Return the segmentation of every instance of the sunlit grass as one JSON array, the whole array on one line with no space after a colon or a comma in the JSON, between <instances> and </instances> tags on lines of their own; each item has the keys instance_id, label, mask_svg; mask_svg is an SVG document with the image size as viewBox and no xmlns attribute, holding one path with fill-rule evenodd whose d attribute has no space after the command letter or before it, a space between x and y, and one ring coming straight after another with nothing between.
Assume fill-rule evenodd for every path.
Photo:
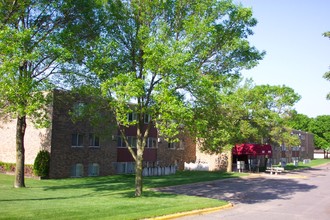
<instances>
[{"instance_id":1,"label":"sunlit grass","mask_svg":"<svg viewBox=\"0 0 330 220\"><path fill-rule=\"evenodd\" d=\"M301 161L298 162L298 166L296 166L292 163L290 163L285 166L285 170L291 170L304 169L313 167L328 163L330 163L330 159L313 159L315 160L311 160L310 163L307 163L305 164Z\"/></svg>"},{"instance_id":2,"label":"sunlit grass","mask_svg":"<svg viewBox=\"0 0 330 220\"><path fill-rule=\"evenodd\" d=\"M150 188L184 184L189 183L212 180L235 177L243 174L230 174L215 172L180 172L175 175L156 177L148 177L144 178L144 192L142 197L138 198L134 198L134 175L120 175L104 177L92 178L48 180L36 180L26 178L26 188L18 189L13 188L14 177L8 175L0 174L0 219L138 219L204 208L220 206L227 204L226 202L213 199L189 196L169 194L152 191Z\"/></svg>"}]
</instances>

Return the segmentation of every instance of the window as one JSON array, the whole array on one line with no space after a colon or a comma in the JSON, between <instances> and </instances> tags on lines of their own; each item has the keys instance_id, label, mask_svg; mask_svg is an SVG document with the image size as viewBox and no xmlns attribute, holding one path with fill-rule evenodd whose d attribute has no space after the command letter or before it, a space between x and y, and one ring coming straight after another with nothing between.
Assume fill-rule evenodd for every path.
<instances>
[{"instance_id":1,"label":"window","mask_svg":"<svg viewBox=\"0 0 330 220\"><path fill-rule=\"evenodd\" d=\"M99 164L95 163L90 163L88 166L88 176L99 176Z\"/></svg>"},{"instance_id":2,"label":"window","mask_svg":"<svg viewBox=\"0 0 330 220\"><path fill-rule=\"evenodd\" d=\"M184 140L180 140L178 149L182 149L180 150L184 149L185 145L185 141Z\"/></svg>"},{"instance_id":3,"label":"window","mask_svg":"<svg viewBox=\"0 0 330 220\"><path fill-rule=\"evenodd\" d=\"M117 147L126 147L126 144L124 140L121 136L117 136Z\"/></svg>"},{"instance_id":4,"label":"window","mask_svg":"<svg viewBox=\"0 0 330 220\"><path fill-rule=\"evenodd\" d=\"M133 113L128 113L127 116L127 121L130 122L134 122L132 121L137 120L137 116L136 113L132 112Z\"/></svg>"},{"instance_id":5,"label":"window","mask_svg":"<svg viewBox=\"0 0 330 220\"><path fill-rule=\"evenodd\" d=\"M90 133L89 136L89 146L93 147L97 147L101 146L99 144L99 137L92 133Z\"/></svg>"},{"instance_id":6,"label":"window","mask_svg":"<svg viewBox=\"0 0 330 220\"><path fill-rule=\"evenodd\" d=\"M136 148L137 144L137 137L133 136L129 136L127 137L128 141L128 142L132 148Z\"/></svg>"},{"instance_id":7,"label":"window","mask_svg":"<svg viewBox=\"0 0 330 220\"><path fill-rule=\"evenodd\" d=\"M150 122L151 118L149 114L144 114L144 123L147 124Z\"/></svg>"},{"instance_id":8,"label":"window","mask_svg":"<svg viewBox=\"0 0 330 220\"><path fill-rule=\"evenodd\" d=\"M71 146L74 147L82 147L83 145L83 135L81 134L79 134L75 133L77 134L72 134L72 141Z\"/></svg>"},{"instance_id":9,"label":"window","mask_svg":"<svg viewBox=\"0 0 330 220\"><path fill-rule=\"evenodd\" d=\"M147 142L146 147L149 148L156 148L157 146L157 140L158 139L149 137L147 140Z\"/></svg>"},{"instance_id":10,"label":"window","mask_svg":"<svg viewBox=\"0 0 330 220\"><path fill-rule=\"evenodd\" d=\"M135 172L135 163L133 162L119 162L115 164L116 169L116 173L119 174L130 174Z\"/></svg>"},{"instance_id":11,"label":"window","mask_svg":"<svg viewBox=\"0 0 330 220\"><path fill-rule=\"evenodd\" d=\"M300 147L296 146L294 146L293 148L292 146L292 151L300 151Z\"/></svg>"},{"instance_id":12,"label":"window","mask_svg":"<svg viewBox=\"0 0 330 220\"><path fill-rule=\"evenodd\" d=\"M137 138L134 136L128 136L126 137L129 144L132 148L136 148L137 144ZM119 136L118 135L117 142L117 147L127 147L125 141L123 137Z\"/></svg>"},{"instance_id":13,"label":"window","mask_svg":"<svg viewBox=\"0 0 330 220\"><path fill-rule=\"evenodd\" d=\"M83 175L83 165L80 163L76 163L78 164L74 164L72 167L71 172L71 176L74 177L82 177Z\"/></svg>"},{"instance_id":14,"label":"window","mask_svg":"<svg viewBox=\"0 0 330 220\"><path fill-rule=\"evenodd\" d=\"M175 149L176 143L174 142L168 142L168 148L171 149Z\"/></svg>"}]
</instances>

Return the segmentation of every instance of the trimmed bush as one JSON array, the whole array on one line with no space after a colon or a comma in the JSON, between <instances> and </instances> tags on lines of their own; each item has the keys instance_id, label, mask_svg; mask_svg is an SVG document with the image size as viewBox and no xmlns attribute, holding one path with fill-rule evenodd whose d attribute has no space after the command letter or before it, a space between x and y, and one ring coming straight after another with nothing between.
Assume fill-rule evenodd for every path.
<instances>
[{"instance_id":1,"label":"trimmed bush","mask_svg":"<svg viewBox=\"0 0 330 220\"><path fill-rule=\"evenodd\" d=\"M1 167L0 171L13 172L15 171L15 165L14 163L10 163L0 162L0 169Z\"/></svg>"},{"instance_id":2,"label":"trimmed bush","mask_svg":"<svg viewBox=\"0 0 330 220\"><path fill-rule=\"evenodd\" d=\"M50 155L48 151L43 150L39 152L34 162L33 169L34 174L37 176L44 177L48 177L49 173L50 161Z\"/></svg>"}]
</instances>

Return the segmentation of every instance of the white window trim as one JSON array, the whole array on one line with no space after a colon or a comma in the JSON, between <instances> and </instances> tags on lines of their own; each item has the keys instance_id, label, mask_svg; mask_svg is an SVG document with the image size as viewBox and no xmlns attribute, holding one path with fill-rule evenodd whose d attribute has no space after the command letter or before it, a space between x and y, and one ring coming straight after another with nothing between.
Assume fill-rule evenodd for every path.
<instances>
[{"instance_id":1,"label":"white window trim","mask_svg":"<svg viewBox=\"0 0 330 220\"><path fill-rule=\"evenodd\" d=\"M127 121L130 122L134 122L132 121L137 120L137 114L134 112L130 112L132 113L127 113ZM132 120L130 120L130 114L132 114Z\"/></svg>"},{"instance_id":2,"label":"white window trim","mask_svg":"<svg viewBox=\"0 0 330 220\"><path fill-rule=\"evenodd\" d=\"M99 176L100 174L100 165L97 163L90 163L88 166L88 176ZM90 169L92 169L92 173L90 175Z\"/></svg>"},{"instance_id":3,"label":"white window trim","mask_svg":"<svg viewBox=\"0 0 330 220\"><path fill-rule=\"evenodd\" d=\"M176 143L178 142L168 142L168 149L173 150L177 149L176 148Z\"/></svg>"},{"instance_id":4,"label":"white window trim","mask_svg":"<svg viewBox=\"0 0 330 220\"><path fill-rule=\"evenodd\" d=\"M144 124L149 124L151 120L151 118L150 114L146 114L145 112L144 117Z\"/></svg>"},{"instance_id":5,"label":"white window trim","mask_svg":"<svg viewBox=\"0 0 330 220\"><path fill-rule=\"evenodd\" d=\"M158 147L158 143L157 138L152 137L148 137L147 139L146 148L153 148L154 149ZM150 146L150 141L153 142L154 142L155 146Z\"/></svg>"},{"instance_id":6,"label":"white window trim","mask_svg":"<svg viewBox=\"0 0 330 220\"><path fill-rule=\"evenodd\" d=\"M80 133L73 133L71 136L71 143L71 147L76 148L83 148L84 146L84 135ZM73 135L76 135L76 141L78 145L73 145L72 140L73 136L72 138ZM79 144L79 139L80 135L82 138L82 142L80 146Z\"/></svg>"},{"instance_id":7,"label":"white window trim","mask_svg":"<svg viewBox=\"0 0 330 220\"><path fill-rule=\"evenodd\" d=\"M71 175L71 177L83 177L84 175L84 167L82 163L77 163L73 165L72 168L74 168L74 175ZM76 171L81 171L79 174L81 175L77 175L78 172ZM80 167L80 170L77 168Z\"/></svg>"},{"instance_id":8,"label":"white window trim","mask_svg":"<svg viewBox=\"0 0 330 220\"><path fill-rule=\"evenodd\" d=\"M137 146L137 137L135 136L126 136L128 142L132 148L136 148ZM125 137L119 136L117 136L117 148L127 148L124 138ZM121 146L118 146L118 138L122 139L121 140ZM134 141L135 139L135 143L134 145ZM124 145L126 146L123 146Z\"/></svg>"},{"instance_id":9,"label":"white window trim","mask_svg":"<svg viewBox=\"0 0 330 220\"><path fill-rule=\"evenodd\" d=\"M180 140L178 144L179 145L177 149L180 150L184 150L185 146L185 141L184 140Z\"/></svg>"},{"instance_id":10,"label":"white window trim","mask_svg":"<svg viewBox=\"0 0 330 220\"><path fill-rule=\"evenodd\" d=\"M137 146L137 137L135 136L127 136L128 143L129 143L132 148L136 148ZM135 140L135 144L134 142Z\"/></svg>"},{"instance_id":11,"label":"white window trim","mask_svg":"<svg viewBox=\"0 0 330 220\"><path fill-rule=\"evenodd\" d=\"M92 148L100 148L100 140L99 136L98 136L93 133L89 133L89 141L88 139L89 143L89 147ZM95 141L97 137L98 141L98 145L95 145ZM92 139L92 146L91 143L91 137Z\"/></svg>"},{"instance_id":12,"label":"white window trim","mask_svg":"<svg viewBox=\"0 0 330 220\"><path fill-rule=\"evenodd\" d=\"M127 148L126 144L123 137L119 135L117 137L117 148ZM120 142L121 144L119 147L118 142L120 138ZM124 145L126 146L123 146Z\"/></svg>"}]
</instances>

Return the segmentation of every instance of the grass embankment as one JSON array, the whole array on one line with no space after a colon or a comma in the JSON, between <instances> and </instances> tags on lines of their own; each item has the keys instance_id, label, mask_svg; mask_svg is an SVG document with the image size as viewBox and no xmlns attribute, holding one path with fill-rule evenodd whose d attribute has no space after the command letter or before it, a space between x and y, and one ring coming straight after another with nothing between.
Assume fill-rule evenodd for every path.
<instances>
[{"instance_id":1,"label":"grass embankment","mask_svg":"<svg viewBox=\"0 0 330 220\"><path fill-rule=\"evenodd\" d=\"M192 210L226 205L226 202L212 199L180 195L169 194L151 191L150 188L184 184L226 178L236 177L243 174L230 174L215 172L178 172L176 175L156 177L144 177L144 192L142 197L138 198L134 198L134 175L120 175L104 177L71 179L49 180L36 180L26 178L26 188L17 189L13 188L14 177L8 175L0 174L0 219L109 219L113 220L118 219L138 219L163 215Z\"/></svg>"},{"instance_id":2,"label":"grass embankment","mask_svg":"<svg viewBox=\"0 0 330 220\"><path fill-rule=\"evenodd\" d=\"M308 163L304 164L304 163L300 161L298 162L298 166L296 166L292 163L288 164L285 166L285 170L290 170L305 169L310 168L324 164L329 163L330 163L330 159L313 159L315 160L311 160L310 163Z\"/></svg>"}]
</instances>

